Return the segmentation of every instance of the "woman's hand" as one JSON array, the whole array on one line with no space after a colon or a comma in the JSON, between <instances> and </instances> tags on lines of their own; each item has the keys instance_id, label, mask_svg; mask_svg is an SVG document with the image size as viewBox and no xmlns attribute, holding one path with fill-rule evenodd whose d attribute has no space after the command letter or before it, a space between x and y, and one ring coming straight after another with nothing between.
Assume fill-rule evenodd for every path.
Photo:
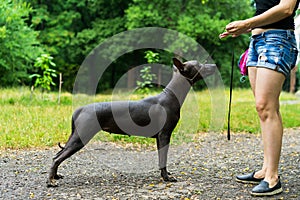
<instances>
[{"instance_id":1,"label":"woman's hand","mask_svg":"<svg viewBox=\"0 0 300 200\"><path fill-rule=\"evenodd\" d=\"M250 32L251 30L249 23L247 23L247 20L238 20L240 21L235 21L228 24L225 29L226 29L226 31L220 34L219 37L221 39L226 37L230 35L232 35L232 37L237 37L242 34Z\"/></svg>"}]
</instances>

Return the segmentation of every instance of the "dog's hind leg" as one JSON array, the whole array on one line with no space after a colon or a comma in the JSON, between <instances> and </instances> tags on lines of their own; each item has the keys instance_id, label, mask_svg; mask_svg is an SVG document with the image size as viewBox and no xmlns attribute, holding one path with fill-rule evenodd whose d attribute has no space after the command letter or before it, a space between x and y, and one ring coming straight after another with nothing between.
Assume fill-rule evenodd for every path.
<instances>
[{"instance_id":1,"label":"dog's hind leg","mask_svg":"<svg viewBox=\"0 0 300 200\"><path fill-rule=\"evenodd\" d=\"M57 153L53 159L53 161L50 169L49 176L47 182L47 186L49 187L53 187L57 186L55 179L56 180L62 178L62 176L57 174L58 168L59 166L63 161L71 156L82 148L84 147L84 145L81 140L77 133L76 132L72 134L67 143L65 147Z\"/></svg>"},{"instance_id":2,"label":"dog's hind leg","mask_svg":"<svg viewBox=\"0 0 300 200\"><path fill-rule=\"evenodd\" d=\"M100 127L97 120L90 117L86 113L80 116L73 115L72 122L72 133L69 138L65 146L66 147L61 147L61 150L57 153L53 159L53 161L50 169L49 176L47 182L47 186L49 187L53 187L57 186L56 183L55 179L59 179L63 177L57 174L57 173L59 165L66 159L68 158L85 146L95 134L99 131Z\"/></svg>"}]
</instances>

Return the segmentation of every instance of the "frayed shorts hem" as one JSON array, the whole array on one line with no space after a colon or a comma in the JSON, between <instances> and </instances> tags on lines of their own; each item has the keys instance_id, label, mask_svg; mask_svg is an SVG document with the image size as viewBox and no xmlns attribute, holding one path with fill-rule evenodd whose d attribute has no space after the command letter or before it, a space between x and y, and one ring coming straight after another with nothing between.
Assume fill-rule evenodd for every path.
<instances>
[{"instance_id":1,"label":"frayed shorts hem","mask_svg":"<svg viewBox=\"0 0 300 200\"><path fill-rule=\"evenodd\" d=\"M280 71L278 70L279 68L280 67L272 64L261 66L262 65L256 66L254 65L256 64L247 66L248 68L252 67L259 68L263 68L267 69L280 73L286 77L284 78L287 78L289 74L284 72L285 71Z\"/></svg>"}]
</instances>

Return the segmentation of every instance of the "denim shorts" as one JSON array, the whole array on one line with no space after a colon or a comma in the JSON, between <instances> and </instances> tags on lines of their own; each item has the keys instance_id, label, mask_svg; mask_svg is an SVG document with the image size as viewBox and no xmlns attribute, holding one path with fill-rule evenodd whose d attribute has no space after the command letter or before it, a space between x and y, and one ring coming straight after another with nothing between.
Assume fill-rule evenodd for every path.
<instances>
[{"instance_id":1,"label":"denim shorts","mask_svg":"<svg viewBox=\"0 0 300 200\"><path fill-rule=\"evenodd\" d=\"M291 70L295 66L298 53L296 41L294 32L290 30L270 30L259 34L251 36L251 41L250 41L248 57L247 62L247 67L261 67L271 69L283 73L287 77Z\"/></svg>"}]
</instances>

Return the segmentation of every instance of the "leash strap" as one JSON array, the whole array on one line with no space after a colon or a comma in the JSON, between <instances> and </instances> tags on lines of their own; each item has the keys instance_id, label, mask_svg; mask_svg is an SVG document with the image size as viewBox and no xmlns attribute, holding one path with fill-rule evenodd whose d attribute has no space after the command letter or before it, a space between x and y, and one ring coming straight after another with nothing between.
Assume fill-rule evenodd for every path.
<instances>
[{"instance_id":1,"label":"leash strap","mask_svg":"<svg viewBox=\"0 0 300 200\"><path fill-rule=\"evenodd\" d=\"M230 85L230 92L229 101L228 116L228 124L227 135L227 139L230 140L230 125L231 107L232 97L233 81L233 77L234 61L234 51L233 49L232 54L231 70Z\"/></svg>"}]
</instances>

